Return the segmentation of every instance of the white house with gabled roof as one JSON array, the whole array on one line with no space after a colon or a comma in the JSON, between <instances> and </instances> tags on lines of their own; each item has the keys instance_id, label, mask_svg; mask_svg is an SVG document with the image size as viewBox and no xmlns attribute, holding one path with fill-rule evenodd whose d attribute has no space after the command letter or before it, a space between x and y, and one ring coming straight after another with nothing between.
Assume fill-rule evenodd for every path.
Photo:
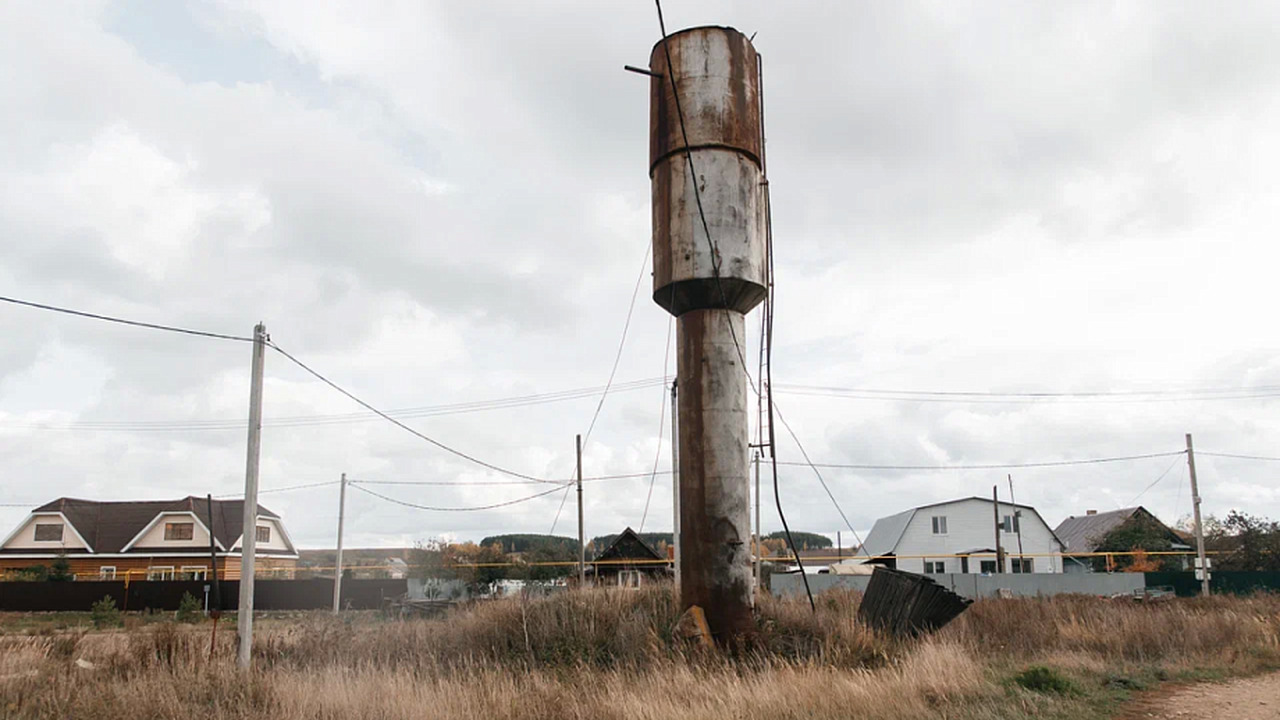
<instances>
[{"instance_id":1,"label":"white house with gabled roof","mask_svg":"<svg viewBox=\"0 0 1280 720\"><path fill-rule=\"evenodd\" d=\"M1006 556L1005 573L1059 573L1063 571L1061 555L1066 546L1032 506L1001 502L993 514L993 500L985 498L970 497L921 506L877 520L863 546L869 562L881 563L905 571L928 574L959 573L995 573L996 517L999 516L999 543Z\"/></svg>"}]
</instances>

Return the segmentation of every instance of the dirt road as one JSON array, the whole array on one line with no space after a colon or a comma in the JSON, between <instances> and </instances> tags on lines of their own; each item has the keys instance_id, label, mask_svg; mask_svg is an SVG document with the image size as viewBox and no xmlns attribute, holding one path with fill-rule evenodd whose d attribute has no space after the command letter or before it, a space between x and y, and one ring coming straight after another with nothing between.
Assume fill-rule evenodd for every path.
<instances>
[{"instance_id":1,"label":"dirt road","mask_svg":"<svg viewBox=\"0 0 1280 720\"><path fill-rule=\"evenodd\" d=\"M1154 701L1140 716L1159 719L1208 720L1280 720L1280 674L1273 674L1262 677L1224 683L1200 684L1179 689L1170 695Z\"/></svg>"}]
</instances>

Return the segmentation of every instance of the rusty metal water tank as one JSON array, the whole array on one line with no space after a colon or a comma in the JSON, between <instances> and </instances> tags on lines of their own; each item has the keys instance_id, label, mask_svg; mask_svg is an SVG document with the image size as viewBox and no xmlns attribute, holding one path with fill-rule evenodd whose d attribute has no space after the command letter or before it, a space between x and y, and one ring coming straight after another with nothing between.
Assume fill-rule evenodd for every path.
<instances>
[{"instance_id":1,"label":"rusty metal water tank","mask_svg":"<svg viewBox=\"0 0 1280 720\"><path fill-rule=\"evenodd\" d=\"M765 225L761 162L761 112L758 88L758 55L745 35L728 27L699 27L676 32L653 48L650 59L651 81L650 171L653 215L654 301L677 317L692 309L725 308L746 314L766 296ZM703 227L685 153L685 132L698 179L702 208L718 254L718 282L711 247Z\"/></svg>"}]
</instances>

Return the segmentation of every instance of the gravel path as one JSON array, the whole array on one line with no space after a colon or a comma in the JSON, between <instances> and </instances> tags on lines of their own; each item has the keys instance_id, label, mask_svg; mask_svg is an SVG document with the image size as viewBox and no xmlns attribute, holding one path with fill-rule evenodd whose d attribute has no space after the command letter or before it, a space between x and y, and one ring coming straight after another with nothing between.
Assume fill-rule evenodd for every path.
<instances>
[{"instance_id":1,"label":"gravel path","mask_svg":"<svg viewBox=\"0 0 1280 720\"><path fill-rule=\"evenodd\" d=\"M1157 701L1142 715L1146 717L1163 719L1232 720L1280 720L1280 674L1272 674L1263 677L1233 681L1226 683L1200 684L1187 687Z\"/></svg>"}]
</instances>

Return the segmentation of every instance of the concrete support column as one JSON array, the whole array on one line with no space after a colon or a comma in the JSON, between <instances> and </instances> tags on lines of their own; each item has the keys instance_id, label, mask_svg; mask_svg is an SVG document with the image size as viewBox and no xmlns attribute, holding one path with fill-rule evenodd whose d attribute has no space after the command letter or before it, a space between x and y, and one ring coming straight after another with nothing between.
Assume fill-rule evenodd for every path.
<instances>
[{"instance_id":1,"label":"concrete support column","mask_svg":"<svg viewBox=\"0 0 1280 720\"><path fill-rule=\"evenodd\" d=\"M720 309L698 309L682 313L677 320L680 503L681 523L680 590L682 607L696 605L703 608L711 633L722 643L752 630L752 568L750 560L750 528L748 434L748 389L739 346L745 344L745 315L736 311Z\"/></svg>"}]
</instances>

